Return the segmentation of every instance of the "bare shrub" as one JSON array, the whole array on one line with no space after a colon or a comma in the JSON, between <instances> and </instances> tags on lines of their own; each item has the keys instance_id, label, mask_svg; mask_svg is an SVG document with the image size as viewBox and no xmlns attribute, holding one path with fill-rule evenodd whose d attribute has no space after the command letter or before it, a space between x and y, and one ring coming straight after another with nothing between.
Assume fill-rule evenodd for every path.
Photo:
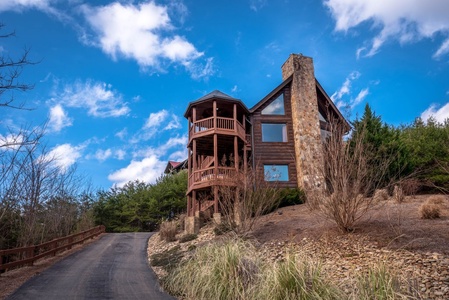
<instances>
[{"instance_id":1,"label":"bare shrub","mask_svg":"<svg viewBox=\"0 0 449 300\"><path fill-rule=\"evenodd\" d=\"M347 142L343 139L348 129L347 125L337 118L329 114L328 121L328 136L323 145L323 155L324 161L317 177L317 182L308 183L305 187L308 205L313 209L317 209L334 222L342 232L351 232L354 228L354 224L371 208L378 202L373 193L382 181L391 162L388 157L379 157L374 164L370 159L371 147L364 142L365 130L361 130ZM321 177L327 185L324 187L319 183Z\"/></svg>"},{"instance_id":2,"label":"bare shrub","mask_svg":"<svg viewBox=\"0 0 449 300\"><path fill-rule=\"evenodd\" d=\"M440 218L440 206L430 203L426 202L420 206L419 212L422 219L433 219Z\"/></svg>"},{"instance_id":3,"label":"bare shrub","mask_svg":"<svg viewBox=\"0 0 449 300\"><path fill-rule=\"evenodd\" d=\"M402 188L403 192L405 196L410 196L414 197L417 193L419 190L421 186L421 182L418 179L414 178L410 178L408 179L402 180L400 184Z\"/></svg>"},{"instance_id":4,"label":"bare shrub","mask_svg":"<svg viewBox=\"0 0 449 300\"><path fill-rule=\"evenodd\" d=\"M375 201L383 201L388 200L389 197L388 192L386 189L377 189L375 192L374 197Z\"/></svg>"},{"instance_id":5,"label":"bare shrub","mask_svg":"<svg viewBox=\"0 0 449 300\"><path fill-rule=\"evenodd\" d=\"M161 223L160 228L159 235L160 233L160 238L161 240L165 240L167 242L171 242L176 240L177 229L178 225L176 221L165 221Z\"/></svg>"},{"instance_id":6,"label":"bare shrub","mask_svg":"<svg viewBox=\"0 0 449 300\"><path fill-rule=\"evenodd\" d=\"M439 205L443 205L446 199L444 196L440 195L431 195L433 196L429 196L429 198L425 201L429 204Z\"/></svg>"},{"instance_id":7,"label":"bare shrub","mask_svg":"<svg viewBox=\"0 0 449 300\"><path fill-rule=\"evenodd\" d=\"M230 228L239 235L243 236L248 234L254 227L260 216L271 211L279 205L280 197L280 191L277 187L276 182L270 182L263 180L259 180L259 176L248 167L248 170L243 174L243 178L235 178L231 186L219 186L220 203L220 207L222 215L222 221Z\"/></svg>"},{"instance_id":8,"label":"bare shrub","mask_svg":"<svg viewBox=\"0 0 449 300\"><path fill-rule=\"evenodd\" d=\"M393 197L397 203L402 203L404 201L405 197L404 192L401 186L399 185L395 185L393 191Z\"/></svg>"}]
</instances>

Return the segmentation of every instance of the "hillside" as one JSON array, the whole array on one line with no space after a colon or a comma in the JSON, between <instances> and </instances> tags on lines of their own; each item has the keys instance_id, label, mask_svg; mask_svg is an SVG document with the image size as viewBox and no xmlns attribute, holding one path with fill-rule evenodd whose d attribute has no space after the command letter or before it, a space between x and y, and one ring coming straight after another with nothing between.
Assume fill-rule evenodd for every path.
<instances>
[{"instance_id":1,"label":"hillside","mask_svg":"<svg viewBox=\"0 0 449 300\"><path fill-rule=\"evenodd\" d=\"M310 212L305 205L285 207L261 218L257 228L253 233L253 242L264 259L272 261L284 260L286 253L299 253L321 261L324 275L338 284L349 295L353 288L355 276L371 269L380 262L401 278L415 295L424 299L449 299L449 200L447 196L441 207L441 217L436 219L420 219L419 206L431 196L421 195L415 197L407 196L401 204L391 199L380 203L361 220L353 233L343 234L337 231L335 226L318 214ZM212 231L212 225L207 225L196 240L185 243L173 242L169 243L161 242L156 234L149 241L149 254L160 253L171 249L180 253L201 245L215 239L223 239L223 236L215 237ZM165 273L160 267L153 267L160 277Z\"/></svg>"}]
</instances>

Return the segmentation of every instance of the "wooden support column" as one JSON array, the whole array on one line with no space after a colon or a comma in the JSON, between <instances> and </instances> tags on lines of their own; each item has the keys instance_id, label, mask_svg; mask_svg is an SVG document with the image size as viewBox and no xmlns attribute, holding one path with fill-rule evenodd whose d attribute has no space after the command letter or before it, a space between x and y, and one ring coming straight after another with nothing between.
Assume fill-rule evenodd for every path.
<instances>
[{"instance_id":1,"label":"wooden support column","mask_svg":"<svg viewBox=\"0 0 449 300\"><path fill-rule=\"evenodd\" d=\"M190 216L191 214L191 196L189 195L187 195L187 216Z\"/></svg>"},{"instance_id":2,"label":"wooden support column","mask_svg":"<svg viewBox=\"0 0 449 300\"><path fill-rule=\"evenodd\" d=\"M214 187L213 185L214 201L214 213L218 213L219 211L219 200L218 191L218 187L216 184Z\"/></svg>"},{"instance_id":3,"label":"wooden support column","mask_svg":"<svg viewBox=\"0 0 449 300\"><path fill-rule=\"evenodd\" d=\"M194 189L192 192L192 208L191 213L192 211L192 215L194 218L196 211L196 207L197 203L196 196L196 192Z\"/></svg>"},{"instance_id":4,"label":"wooden support column","mask_svg":"<svg viewBox=\"0 0 449 300\"><path fill-rule=\"evenodd\" d=\"M213 124L214 130L216 133L217 127L217 103L214 99L213 104Z\"/></svg>"},{"instance_id":5,"label":"wooden support column","mask_svg":"<svg viewBox=\"0 0 449 300\"><path fill-rule=\"evenodd\" d=\"M236 172L236 176L238 174L239 170L239 163L238 146L238 137L236 136L234 136L234 160Z\"/></svg>"},{"instance_id":6,"label":"wooden support column","mask_svg":"<svg viewBox=\"0 0 449 300\"><path fill-rule=\"evenodd\" d=\"M235 133L239 132L237 130L237 106L235 103L233 106L233 111L234 127L234 131Z\"/></svg>"},{"instance_id":7,"label":"wooden support column","mask_svg":"<svg viewBox=\"0 0 449 300\"><path fill-rule=\"evenodd\" d=\"M197 169L197 142L194 138L193 143L193 153L192 157L193 161L193 165L192 163L193 168L192 172L194 173Z\"/></svg>"}]
</instances>

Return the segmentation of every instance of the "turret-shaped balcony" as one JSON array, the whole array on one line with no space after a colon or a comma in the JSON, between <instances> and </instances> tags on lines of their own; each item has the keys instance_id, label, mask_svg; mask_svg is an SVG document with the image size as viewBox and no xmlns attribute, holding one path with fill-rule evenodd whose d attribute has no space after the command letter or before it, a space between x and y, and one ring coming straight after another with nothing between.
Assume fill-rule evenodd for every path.
<instances>
[{"instance_id":1,"label":"turret-shaped balcony","mask_svg":"<svg viewBox=\"0 0 449 300\"><path fill-rule=\"evenodd\" d=\"M197 192L214 202L214 212L218 213L218 186L233 186L239 178L243 178L243 174L247 167L248 153L250 151L251 129L247 118L249 111L241 101L218 91L215 91L189 104L185 116L188 120L189 129L188 152L188 167L189 175L187 196L188 200L188 214L192 215L203 206L197 196Z\"/></svg>"}]
</instances>

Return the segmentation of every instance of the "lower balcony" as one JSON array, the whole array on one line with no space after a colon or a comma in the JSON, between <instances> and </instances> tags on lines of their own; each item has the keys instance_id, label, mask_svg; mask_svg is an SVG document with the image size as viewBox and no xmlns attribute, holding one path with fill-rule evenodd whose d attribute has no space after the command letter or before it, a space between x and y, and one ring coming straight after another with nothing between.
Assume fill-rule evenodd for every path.
<instances>
[{"instance_id":1,"label":"lower balcony","mask_svg":"<svg viewBox=\"0 0 449 300\"><path fill-rule=\"evenodd\" d=\"M237 170L233 167L218 167L216 170L215 167L211 167L207 168L194 171L189 177L188 184L188 193L195 189L200 189L217 185L222 185L231 186L236 185L239 179L243 177L243 172Z\"/></svg>"}]
</instances>

